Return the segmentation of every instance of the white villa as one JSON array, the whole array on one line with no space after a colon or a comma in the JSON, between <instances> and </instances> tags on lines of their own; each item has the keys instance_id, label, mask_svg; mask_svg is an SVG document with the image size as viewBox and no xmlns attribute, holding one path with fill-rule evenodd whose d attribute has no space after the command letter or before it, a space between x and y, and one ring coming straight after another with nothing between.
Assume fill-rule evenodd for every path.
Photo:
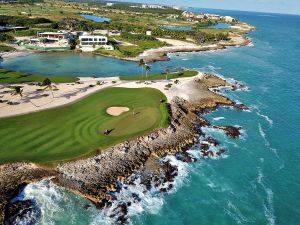
<instances>
[{"instance_id":1,"label":"white villa","mask_svg":"<svg viewBox=\"0 0 300 225\"><path fill-rule=\"evenodd\" d=\"M57 49L65 49L70 47L70 41L74 39L75 37L71 32L65 31L60 31L56 32L38 32L36 37L29 40L29 44L25 47L36 49L42 49L46 50Z\"/></svg>"},{"instance_id":2,"label":"white villa","mask_svg":"<svg viewBox=\"0 0 300 225\"><path fill-rule=\"evenodd\" d=\"M113 46L109 45L108 44L108 39L106 36L94 35L83 35L78 37L80 42L79 47L80 49L81 47L82 51L92 51L102 48L106 50L114 50Z\"/></svg>"}]
</instances>

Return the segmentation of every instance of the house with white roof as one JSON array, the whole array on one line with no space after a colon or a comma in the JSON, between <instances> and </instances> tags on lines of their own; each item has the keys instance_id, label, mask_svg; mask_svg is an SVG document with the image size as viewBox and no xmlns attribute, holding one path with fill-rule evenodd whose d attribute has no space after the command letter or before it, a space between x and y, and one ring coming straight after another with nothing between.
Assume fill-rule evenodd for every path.
<instances>
[{"instance_id":1,"label":"house with white roof","mask_svg":"<svg viewBox=\"0 0 300 225\"><path fill-rule=\"evenodd\" d=\"M100 48L102 48L106 50L114 50L114 48L112 45L108 45L108 40L107 36L99 35L88 35L87 34L79 36L79 42L80 40L79 48L83 51L94 51Z\"/></svg>"}]
</instances>

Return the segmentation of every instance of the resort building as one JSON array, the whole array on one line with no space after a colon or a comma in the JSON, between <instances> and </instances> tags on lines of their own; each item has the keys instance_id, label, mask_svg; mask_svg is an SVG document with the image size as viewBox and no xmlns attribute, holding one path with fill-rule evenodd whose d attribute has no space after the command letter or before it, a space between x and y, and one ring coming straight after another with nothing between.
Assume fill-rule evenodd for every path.
<instances>
[{"instance_id":1,"label":"resort building","mask_svg":"<svg viewBox=\"0 0 300 225\"><path fill-rule=\"evenodd\" d=\"M113 36L120 36L121 34L121 32L117 30L94 30L93 33L94 35L98 35Z\"/></svg>"},{"instance_id":2,"label":"resort building","mask_svg":"<svg viewBox=\"0 0 300 225\"><path fill-rule=\"evenodd\" d=\"M84 51L92 51L102 48L106 50L114 50L113 46L112 45L108 45L108 39L106 36L94 35L83 35L78 37L80 42L79 47L80 48Z\"/></svg>"},{"instance_id":3,"label":"resort building","mask_svg":"<svg viewBox=\"0 0 300 225\"><path fill-rule=\"evenodd\" d=\"M158 9L163 9L166 8L162 5L150 4L143 4L141 8L145 8Z\"/></svg>"},{"instance_id":4,"label":"resort building","mask_svg":"<svg viewBox=\"0 0 300 225\"><path fill-rule=\"evenodd\" d=\"M226 22L234 22L235 20L233 17L229 16L224 16L220 18L222 19Z\"/></svg>"},{"instance_id":5,"label":"resort building","mask_svg":"<svg viewBox=\"0 0 300 225\"><path fill-rule=\"evenodd\" d=\"M38 38L42 38L48 40L50 42L66 42L68 43L70 39L74 38L72 33L65 31L59 31L57 32L38 32L37 35Z\"/></svg>"},{"instance_id":6,"label":"resort building","mask_svg":"<svg viewBox=\"0 0 300 225\"><path fill-rule=\"evenodd\" d=\"M194 18L195 16L195 14L191 12L185 11L182 13L182 17L189 18Z\"/></svg>"},{"instance_id":7,"label":"resort building","mask_svg":"<svg viewBox=\"0 0 300 225\"><path fill-rule=\"evenodd\" d=\"M70 48L70 44L73 39L74 41L75 35L70 32L66 31L59 31L57 32L38 32L35 38L31 38L29 41L29 44L25 45L25 47L33 49L44 50L63 50L69 48Z\"/></svg>"}]
</instances>

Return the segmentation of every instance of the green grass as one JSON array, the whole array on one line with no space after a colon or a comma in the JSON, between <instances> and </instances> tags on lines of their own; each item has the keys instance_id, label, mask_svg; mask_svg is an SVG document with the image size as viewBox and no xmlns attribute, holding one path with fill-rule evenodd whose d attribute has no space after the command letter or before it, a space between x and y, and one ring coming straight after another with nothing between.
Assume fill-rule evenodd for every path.
<instances>
[{"instance_id":1,"label":"green grass","mask_svg":"<svg viewBox=\"0 0 300 225\"><path fill-rule=\"evenodd\" d=\"M124 88L109 88L92 95L74 104L62 107L20 116L0 119L0 164L18 161L29 161L41 164L48 165L56 164L59 161L66 161L92 154L97 150L100 151L106 148L122 141L148 133L159 127L166 127L168 123L168 111L165 103L160 103L161 99L167 100L164 94L155 89L149 88L134 89ZM128 107L131 110L116 117L106 114L106 108L116 106ZM107 129L114 129L108 136L102 133ZM133 116L133 112L138 113Z\"/></svg>"},{"instance_id":2,"label":"green grass","mask_svg":"<svg viewBox=\"0 0 300 225\"><path fill-rule=\"evenodd\" d=\"M3 45L2 45L0 43L0 52L8 52L16 50L12 47Z\"/></svg>"},{"instance_id":3,"label":"green grass","mask_svg":"<svg viewBox=\"0 0 300 225\"><path fill-rule=\"evenodd\" d=\"M155 80L166 79L166 74L151 74L146 77L145 73L142 77L142 75L124 76L121 76L120 79L123 80ZM172 73L168 74L167 77L169 79L175 79L179 78L188 77L196 76L198 73L198 71L191 70L187 70L187 71Z\"/></svg>"},{"instance_id":4,"label":"green grass","mask_svg":"<svg viewBox=\"0 0 300 225\"><path fill-rule=\"evenodd\" d=\"M134 44L133 46L129 46L117 45L116 46L115 50L111 51L109 50L99 49L95 52L102 55L111 56L122 58L131 57L135 57L142 53L143 52L148 49L157 48L161 47L166 45L166 44L160 41L156 40L148 40L134 41L119 37L116 39Z\"/></svg>"},{"instance_id":5,"label":"green grass","mask_svg":"<svg viewBox=\"0 0 300 225\"><path fill-rule=\"evenodd\" d=\"M0 69L0 84L7 83L15 83L34 82L42 82L47 76L40 75L30 74L19 72L9 71L4 69ZM51 76L50 78L52 82L57 83L61 83L74 82L78 80L78 78L74 77L55 76Z\"/></svg>"}]
</instances>

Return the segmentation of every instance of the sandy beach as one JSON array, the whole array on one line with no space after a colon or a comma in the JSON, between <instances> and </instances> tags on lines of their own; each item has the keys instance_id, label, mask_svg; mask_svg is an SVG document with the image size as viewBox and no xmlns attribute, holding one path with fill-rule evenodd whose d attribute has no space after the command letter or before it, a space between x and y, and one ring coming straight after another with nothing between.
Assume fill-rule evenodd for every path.
<instances>
[{"instance_id":1,"label":"sandy beach","mask_svg":"<svg viewBox=\"0 0 300 225\"><path fill-rule=\"evenodd\" d=\"M164 93L170 102L176 95L186 100L193 98L193 91L187 91L190 84L194 79L200 78L204 75L200 72L197 76L184 78L179 78L179 83L175 84L173 80L161 80L140 82L132 81L127 81L121 80L117 77L100 78L80 77L78 82L74 83L64 83L54 84L55 88L52 91L36 84L0 85L0 118L25 114L62 106L70 104L80 100L90 95L106 88L113 87L140 88L149 87L157 89ZM10 86L21 86L23 90L22 97L19 95L12 95L13 90ZM165 88L168 84L172 86L169 88ZM6 104L9 102L14 104Z\"/></svg>"}]
</instances>

